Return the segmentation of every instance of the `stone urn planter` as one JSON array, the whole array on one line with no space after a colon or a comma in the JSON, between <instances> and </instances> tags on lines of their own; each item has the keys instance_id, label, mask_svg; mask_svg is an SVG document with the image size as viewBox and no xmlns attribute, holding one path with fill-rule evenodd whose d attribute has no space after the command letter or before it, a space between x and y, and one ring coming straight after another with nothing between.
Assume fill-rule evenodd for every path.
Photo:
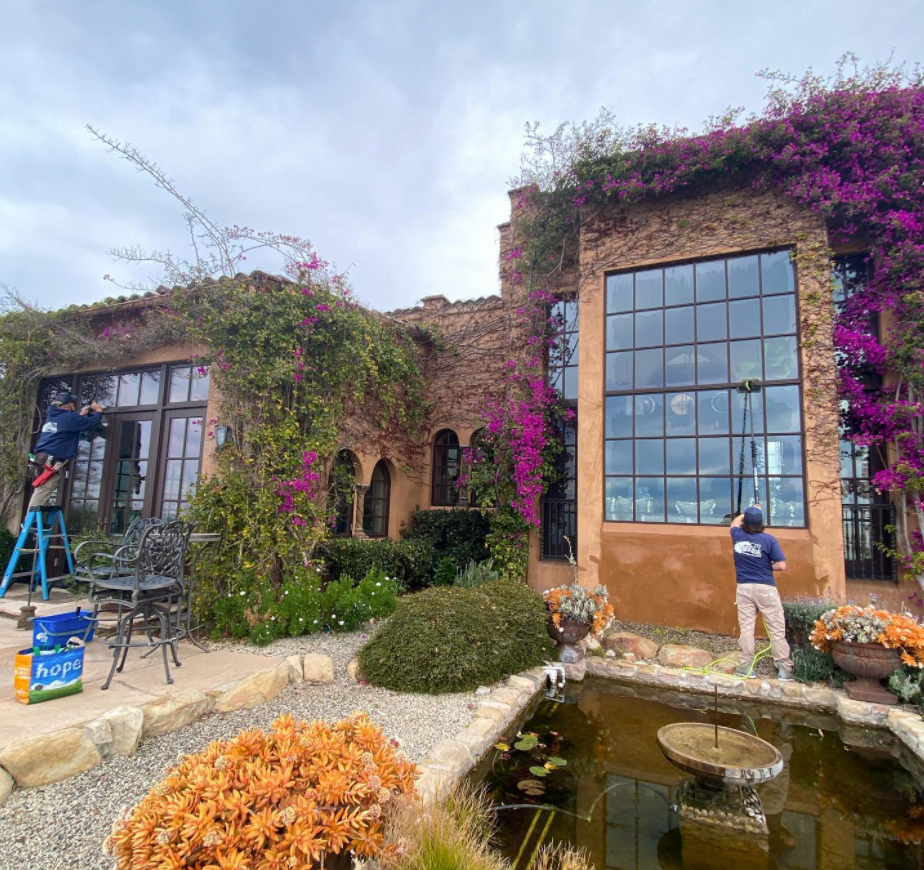
<instances>
[{"instance_id":1,"label":"stone urn planter","mask_svg":"<svg viewBox=\"0 0 924 870\"><path fill-rule=\"evenodd\" d=\"M831 648L832 655L836 664L843 670L856 678L855 682L845 683L844 688L847 695L850 699L889 705L894 705L898 702L896 696L881 685L880 681L892 675L901 665L900 652L875 643L865 643L834 641Z\"/></svg>"},{"instance_id":2,"label":"stone urn planter","mask_svg":"<svg viewBox=\"0 0 924 870\"><path fill-rule=\"evenodd\" d=\"M550 637L559 644L559 660L566 663L572 663L580 661L584 656L583 651L576 645L587 636L590 630L589 625L562 618L560 626L556 626L550 613L547 624L547 629Z\"/></svg>"}]
</instances>

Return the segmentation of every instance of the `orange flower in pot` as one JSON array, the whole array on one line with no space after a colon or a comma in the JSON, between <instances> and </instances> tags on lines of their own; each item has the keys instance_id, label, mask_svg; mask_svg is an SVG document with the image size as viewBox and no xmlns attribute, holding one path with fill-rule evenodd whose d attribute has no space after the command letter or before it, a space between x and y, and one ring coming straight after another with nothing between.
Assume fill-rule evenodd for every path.
<instances>
[{"instance_id":1,"label":"orange flower in pot","mask_svg":"<svg viewBox=\"0 0 924 870\"><path fill-rule=\"evenodd\" d=\"M845 691L851 699L887 704L896 704L896 697L880 685L879 681L888 677L903 664L915 667L924 667L924 627L909 615L880 609L870 606L864 608L848 605L827 611L816 623L811 640L816 649L831 652L836 664L849 674L856 676L856 681L845 684Z\"/></svg>"}]
</instances>

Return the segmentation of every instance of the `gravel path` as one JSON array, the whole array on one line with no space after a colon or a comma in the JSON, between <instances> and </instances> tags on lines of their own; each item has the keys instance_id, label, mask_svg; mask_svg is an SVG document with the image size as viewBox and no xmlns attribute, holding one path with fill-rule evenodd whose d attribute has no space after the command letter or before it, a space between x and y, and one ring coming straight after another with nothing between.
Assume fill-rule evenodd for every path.
<instances>
[{"instance_id":1,"label":"gravel path","mask_svg":"<svg viewBox=\"0 0 924 870\"><path fill-rule=\"evenodd\" d=\"M101 845L121 807L135 804L180 756L203 749L211 740L232 737L242 728L267 728L278 715L289 712L308 720L319 718L335 721L358 709L365 710L387 735L398 739L405 754L414 761L422 760L433 745L465 728L472 717L474 694L427 696L397 693L351 683L344 669L365 641L363 632L346 635L322 635L280 640L268 647L258 648L243 644L233 644L236 651L276 655L315 652L331 655L335 664L335 682L322 686L291 685L270 703L249 710L210 716L182 730L144 740L135 756L111 758L85 774L41 789L15 790L0 810L0 870L109 870L113 860L102 855Z\"/></svg>"},{"instance_id":2,"label":"gravel path","mask_svg":"<svg viewBox=\"0 0 924 870\"><path fill-rule=\"evenodd\" d=\"M717 659L727 653L738 650L738 638L734 637L686 629L651 625L615 620L610 630L630 632L655 641L660 645L669 644L677 644L693 646L713 653ZM772 659L767 656L759 661L754 672L763 678L774 678L776 674ZM768 642L758 637L756 649L762 649Z\"/></svg>"}]
</instances>

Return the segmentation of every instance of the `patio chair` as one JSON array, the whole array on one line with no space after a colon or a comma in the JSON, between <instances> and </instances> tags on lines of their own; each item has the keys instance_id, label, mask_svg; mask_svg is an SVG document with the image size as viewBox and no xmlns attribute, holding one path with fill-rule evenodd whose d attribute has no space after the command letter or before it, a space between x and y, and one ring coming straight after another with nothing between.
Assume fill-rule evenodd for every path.
<instances>
[{"instance_id":1,"label":"patio chair","mask_svg":"<svg viewBox=\"0 0 924 870\"><path fill-rule=\"evenodd\" d=\"M93 540L83 541L72 551L75 566L73 575L75 580L82 583L92 584L94 580L110 577L115 573L125 573L123 558L134 559L143 533L149 528L164 522L159 518L142 518L138 517L130 523L114 552L110 553L100 551L101 542ZM96 551L81 556L81 550L91 551L94 547Z\"/></svg>"},{"instance_id":2,"label":"patio chair","mask_svg":"<svg viewBox=\"0 0 924 870\"><path fill-rule=\"evenodd\" d=\"M118 568L107 577L92 576L89 600L94 604L94 613L107 604L116 604L119 612L115 636L107 642L113 653L113 662L107 679L101 688L107 690L115 673L123 670L129 648L147 648L149 653L161 647L167 683L172 684L167 653L168 645L176 667L180 667L177 648L180 637L179 627L171 615L174 603L183 598L185 590L184 577L187 549L192 526L180 519L168 522L149 525L143 533L134 555L116 555L112 557ZM147 636L144 641L132 642L133 633L141 631Z\"/></svg>"}]
</instances>

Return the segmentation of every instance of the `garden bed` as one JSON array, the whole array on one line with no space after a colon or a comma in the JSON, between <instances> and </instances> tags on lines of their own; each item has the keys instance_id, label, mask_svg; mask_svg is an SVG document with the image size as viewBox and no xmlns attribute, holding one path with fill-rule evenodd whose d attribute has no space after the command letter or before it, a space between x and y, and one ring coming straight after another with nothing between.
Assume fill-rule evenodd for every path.
<instances>
[{"instance_id":1,"label":"garden bed","mask_svg":"<svg viewBox=\"0 0 924 870\"><path fill-rule=\"evenodd\" d=\"M416 763L422 760L436 744L464 729L473 717L475 695L468 693L433 696L396 693L352 682L345 669L365 640L361 632L339 635L320 635L276 641L272 646L257 648L244 643L233 644L234 650L283 656L297 652L330 655L334 662L334 681L323 685L294 684L270 701L248 710L210 715L178 731L144 739L134 755L108 758L88 772L52 785L31 789L15 789L0 810L0 870L20 870L24 867L41 867L45 870L109 870L113 860L102 855L101 846L122 806L133 806L181 756L201 750L212 740L231 737L244 728L267 728L282 712L306 719L340 720L355 710L364 710L388 736L397 739L403 752Z\"/></svg>"}]
</instances>

